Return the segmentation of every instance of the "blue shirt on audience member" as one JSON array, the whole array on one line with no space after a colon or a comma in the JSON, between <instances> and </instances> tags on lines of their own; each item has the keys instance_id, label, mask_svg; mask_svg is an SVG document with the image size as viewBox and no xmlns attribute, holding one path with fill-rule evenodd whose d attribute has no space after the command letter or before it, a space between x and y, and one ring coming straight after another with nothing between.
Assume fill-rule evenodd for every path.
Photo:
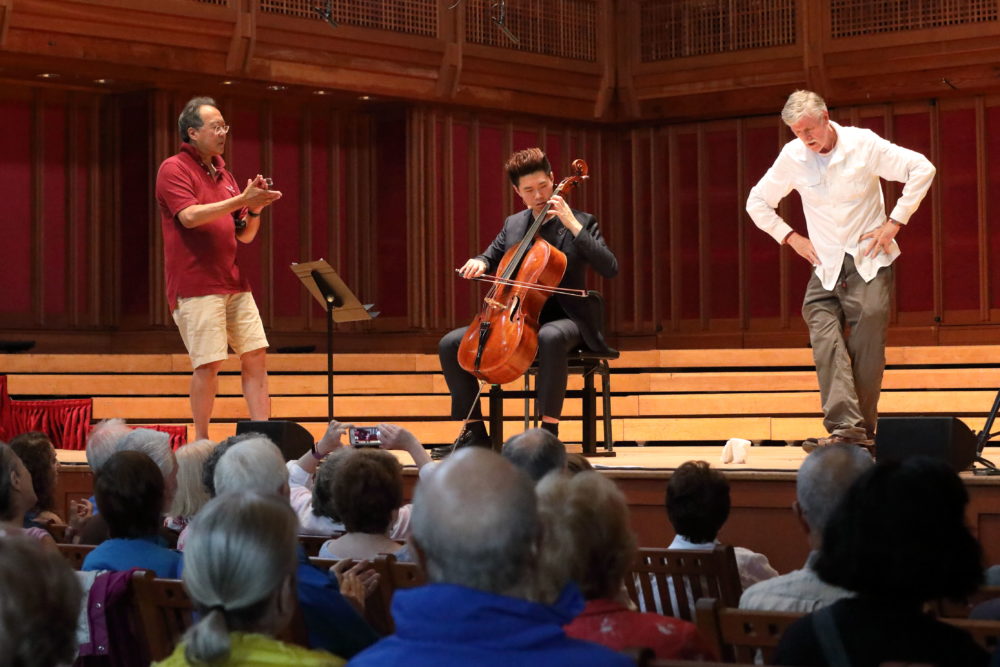
<instances>
[{"instance_id":1,"label":"blue shirt on audience member","mask_svg":"<svg viewBox=\"0 0 1000 667\"><path fill-rule=\"evenodd\" d=\"M339 591L336 579L332 575L312 566L300 544L298 550L299 564L297 570L298 599L308 631L309 648L326 650L338 656L348 659L377 641L379 637L372 627L361 617Z\"/></svg>"},{"instance_id":2,"label":"blue shirt on audience member","mask_svg":"<svg viewBox=\"0 0 1000 667\"><path fill-rule=\"evenodd\" d=\"M524 666L624 667L635 664L625 656L602 646L568 637L562 629L585 607L582 597L575 585L568 585L557 602L551 606L449 584L433 584L411 589L397 590L393 596L392 611L396 626L396 633L382 640L349 662L351 667L404 665L408 667L517 667Z\"/></svg>"},{"instance_id":3,"label":"blue shirt on audience member","mask_svg":"<svg viewBox=\"0 0 1000 667\"><path fill-rule=\"evenodd\" d=\"M182 556L180 552L165 548L163 539L158 536L139 538L115 538L106 540L97 546L85 557L81 569L85 571L107 570L120 571L139 568L155 571L157 578L175 579L180 577Z\"/></svg>"}]
</instances>

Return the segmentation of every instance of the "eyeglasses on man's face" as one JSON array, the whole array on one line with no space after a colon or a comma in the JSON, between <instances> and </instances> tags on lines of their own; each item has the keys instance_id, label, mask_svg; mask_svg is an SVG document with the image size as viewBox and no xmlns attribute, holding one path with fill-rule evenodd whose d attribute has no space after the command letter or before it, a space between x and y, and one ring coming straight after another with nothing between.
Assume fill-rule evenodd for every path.
<instances>
[{"instance_id":1,"label":"eyeglasses on man's face","mask_svg":"<svg viewBox=\"0 0 1000 667\"><path fill-rule=\"evenodd\" d=\"M230 130L230 125L210 125L203 128L219 136L224 136L228 134Z\"/></svg>"}]
</instances>

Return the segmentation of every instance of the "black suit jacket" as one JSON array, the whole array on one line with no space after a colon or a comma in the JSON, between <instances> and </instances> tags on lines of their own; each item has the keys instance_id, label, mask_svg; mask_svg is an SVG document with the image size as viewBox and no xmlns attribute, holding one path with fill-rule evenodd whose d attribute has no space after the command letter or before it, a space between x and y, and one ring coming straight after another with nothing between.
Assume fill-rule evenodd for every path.
<instances>
[{"instance_id":1,"label":"black suit jacket","mask_svg":"<svg viewBox=\"0 0 1000 667\"><path fill-rule=\"evenodd\" d=\"M587 265L592 266L602 277L611 278L618 274L618 263L616 257L604 242L596 217L588 213L572 209L573 214L583 227L576 237L555 218L546 222L541 233L548 239L553 235L547 231L548 226L554 226L555 246L567 256L567 266L560 287L575 289L586 289L585 281ZM563 295L553 295L559 304L580 329L582 339L588 348L597 353L609 349L603 337L603 302L596 298L585 298ZM488 272L495 272L505 252L519 243L533 220L533 212L528 209L506 218L502 229L488 248L476 258L486 262Z\"/></svg>"}]
</instances>

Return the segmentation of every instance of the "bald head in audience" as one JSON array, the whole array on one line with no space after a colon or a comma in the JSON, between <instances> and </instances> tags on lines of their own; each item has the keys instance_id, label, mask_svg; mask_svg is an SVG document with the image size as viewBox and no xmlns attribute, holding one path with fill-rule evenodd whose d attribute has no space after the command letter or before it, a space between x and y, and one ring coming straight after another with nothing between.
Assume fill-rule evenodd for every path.
<instances>
[{"instance_id":1,"label":"bald head in audience","mask_svg":"<svg viewBox=\"0 0 1000 667\"><path fill-rule=\"evenodd\" d=\"M454 584L501 595L530 599L534 596L532 568L538 549L539 521L534 486L530 478L501 457L484 448L468 448L456 452L418 484L414 498L412 520L412 540L431 582Z\"/></svg>"},{"instance_id":2,"label":"bald head in audience","mask_svg":"<svg viewBox=\"0 0 1000 667\"><path fill-rule=\"evenodd\" d=\"M554 470L562 470L566 468L567 455L565 446L555 435L541 428L532 428L509 438L504 444L501 452L503 457L522 470L536 482L540 481L543 477Z\"/></svg>"},{"instance_id":3,"label":"bald head in audience","mask_svg":"<svg viewBox=\"0 0 1000 667\"><path fill-rule=\"evenodd\" d=\"M818 448L805 458L797 473L795 511L807 531L812 549L817 551L822 545L822 536L828 520L852 484L874 464L867 450L857 446L843 444Z\"/></svg>"}]
</instances>

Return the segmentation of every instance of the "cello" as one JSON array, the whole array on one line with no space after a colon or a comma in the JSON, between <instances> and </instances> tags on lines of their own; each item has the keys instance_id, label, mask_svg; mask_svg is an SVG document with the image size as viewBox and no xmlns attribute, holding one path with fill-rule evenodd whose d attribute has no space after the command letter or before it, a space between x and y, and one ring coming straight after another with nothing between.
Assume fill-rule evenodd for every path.
<instances>
[{"instance_id":1,"label":"cello","mask_svg":"<svg viewBox=\"0 0 1000 667\"><path fill-rule=\"evenodd\" d=\"M568 264L565 254L537 235L552 205L547 204L535 218L518 244L505 252L494 276L481 276L476 279L493 283L467 330L458 349L458 361L461 367L484 383L505 384L522 376L535 359L538 346L539 315L549 295L555 293L586 297L586 291L558 288ZM574 174L562 179L552 195L565 195L588 177L588 165L578 158L571 165Z\"/></svg>"}]
</instances>

